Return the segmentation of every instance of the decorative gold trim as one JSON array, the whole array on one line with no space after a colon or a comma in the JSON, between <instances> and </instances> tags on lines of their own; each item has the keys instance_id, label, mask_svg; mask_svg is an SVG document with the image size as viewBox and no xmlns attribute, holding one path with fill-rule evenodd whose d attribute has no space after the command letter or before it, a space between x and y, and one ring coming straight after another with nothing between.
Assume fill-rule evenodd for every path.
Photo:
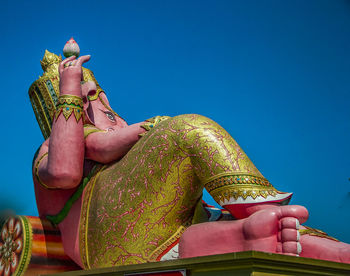
<instances>
[{"instance_id":1,"label":"decorative gold trim","mask_svg":"<svg viewBox=\"0 0 350 276\"><path fill-rule=\"evenodd\" d=\"M73 104L82 108L83 108L83 102L82 98L74 95L64 94L66 95L61 95L58 99L58 104L65 104L65 103L69 104Z\"/></svg>"},{"instance_id":2,"label":"decorative gold trim","mask_svg":"<svg viewBox=\"0 0 350 276\"><path fill-rule=\"evenodd\" d=\"M241 172L234 173L230 172L231 173L222 173L214 176L204 181L206 189L208 190L208 192L225 185L236 184L250 184L262 186L267 187L273 187L272 185L266 178L247 173Z\"/></svg>"},{"instance_id":3,"label":"decorative gold trim","mask_svg":"<svg viewBox=\"0 0 350 276\"><path fill-rule=\"evenodd\" d=\"M228 201L233 198L236 200L239 198L241 198L245 199L249 196L255 199L259 196L260 196L266 199L269 195L275 197L278 193L276 189L272 187L259 187L258 185L254 185L250 184L241 185L231 184L233 185L228 185L218 188L213 191L209 192L216 202L221 202Z\"/></svg>"},{"instance_id":4,"label":"decorative gold trim","mask_svg":"<svg viewBox=\"0 0 350 276\"><path fill-rule=\"evenodd\" d=\"M81 259L83 266L84 269L90 269L88 250L88 243L87 239L88 223L89 210L91 201L91 197L96 181L99 176L99 175L106 166L107 165L104 165L99 168L97 168L96 173L90 181L86 188L85 192L87 193L84 198L84 193L83 195L83 199L81 211L81 219L79 229L79 246Z\"/></svg>"},{"instance_id":5,"label":"decorative gold trim","mask_svg":"<svg viewBox=\"0 0 350 276\"><path fill-rule=\"evenodd\" d=\"M54 66L58 64L62 61L62 59L61 55L59 56L55 55L55 54L50 52L47 50L45 50L45 53L43 59L40 61L43 71L49 71L48 68L49 70L51 66ZM52 69L51 71L53 71Z\"/></svg>"},{"instance_id":6,"label":"decorative gold trim","mask_svg":"<svg viewBox=\"0 0 350 276\"><path fill-rule=\"evenodd\" d=\"M68 121L73 112L77 123L83 116L83 109L79 107L74 106L74 105L63 104L57 106L57 110L55 116L56 119L55 120L57 121L61 113L64 116L66 121Z\"/></svg>"},{"instance_id":7,"label":"decorative gold trim","mask_svg":"<svg viewBox=\"0 0 350 276\"><path fill-rule=\"evenodd\" d=\"M170 118L172 117L166 116L156 116L151 118L146 120L146 121L141 127L147 131L151 130L153 128L161 122ZM144 134L144 133L140 135L138 135L142 137Z\"/></svg>"},{"instance_id":8,"label":"decorative gold trim","mask_svg":"<svg viewBox=\"0 0 350 276\"><path fill-rule=\"evenodd\" d=\"M39 166L42 160L47 156L48 156L48 152L47 152L43 154L37 162L34 169L35 173L35 175L38 181L44 188L49 189L56 189L51 187L50 187L45 184L44 183L40 178L39 175Z\"/></svg>"},{"instance_id":9,"label":"decorative gold trim","mask_svg":"<svg viewBox=\"0 0 350 276\"><path fill-rule=\"evenodd\" d=\"M270 182L263 177L245 173L234 173L222 173L213 177L209 178L205 183L205 187L207 190L214 198L217 202L221 202L228 201L233 198L236 200L239 198L245 199L249 196L255 199L260 196L266 199L269 195L274 197L278 193L276 189L270 184Z\"/></svg>"},{"instance_id":10,"label":"decorative gold trim","mask_svg":"<svg viewBox=\"0 0 350 276\"><path fill-rule=\"evenodd\" d=\"M95 94L91 96L92 95L87 95L88 100L90 101L94 101L98 99L101 92L105 92L100 88L97 88L97 90Z\"/></svg>"},{"instance_id":11,"label":"decorative gold trim","mask_svg":"<svg viewBox=\"0 0 350 276\"><path fill-rule=\"evenodd\" d=\"M148 122L145 123L140 126L147 131L149 131L154 127L154 123Z\"/></svg>"},{"instance_id":12,"label":"decorative gold trim","mask_svg":"<svg viewBox=\"0 0 350 276\"><path fill-rule=\"evenodd\" d=\"M49 137L51 130L51 124L48 119L45 112L45 108L40 100L40 98L38 94L38 91L36 91L35 87L38 87L42 85L38 82L36 82L30 87L29 91L29 95L32 103L32 105L35 115L45 139Z\"/></svg>"},{"instance_id":13,"label":"decorative gold trim","mask_svg":"<svg viewBox=\"0 0 350 276\"><path fill-rule=\"evenodd\" d=\"M316 236L322 238L326 238L335 241L340 242L339 240L335 238L330 236L326 233L321 230L313 228L306 226L303 225L304 228L305 226L305 229L300 229L299 231L300 235L307 235L307 234L312 236Z\"/></svg>"},{"instance_id":14,"label":"decorative gold trim","mask_svg":"<svg viewBox=\"0 0 350 276\"><path fill-rule=\"evenodd\" d=\"M67 122L73 112L77 123L83 116L83 102L82 98L74 95L61 95L58 99L55 116L56 120L57 121L61 113L64 117Z\"/></svg>"},{"instance_id":15,"label":"decorative gold trim","mask_svg":"<svg viewBox=\"0 0 350 276\"><path fill-rule=\"evenodd\" d=\"M153 251L147 259L149 260L147 261L153 262L157 261L158 257L167 249L174 243L178 240L179 240L182 235L189 225L189 224L185 226L180 226L176 232L168 239L162 244Z\"/></svg>"},{"instance_id":16,"label":"decorative gold trim","mask_svg":"<svg viewBox=\"0 0 350 276\"><path fill-rule=\"evenodd\" d=\"M48 113L48 116L44 116L47 117L48 123L51 125L54 114L55 108L55 102L53 98L55 94L56 98L58 96L57 95L56 91L50 91L50 84L51 86L55 80L55 76L50 73L45 73L41 79L41 81L36 83L38 89L35 89L35 90L39 97L39 93L43 100L44 100L42 108ZM55 90L53 86L52 86L53 90Z\"/></svg>"}]
</instances>

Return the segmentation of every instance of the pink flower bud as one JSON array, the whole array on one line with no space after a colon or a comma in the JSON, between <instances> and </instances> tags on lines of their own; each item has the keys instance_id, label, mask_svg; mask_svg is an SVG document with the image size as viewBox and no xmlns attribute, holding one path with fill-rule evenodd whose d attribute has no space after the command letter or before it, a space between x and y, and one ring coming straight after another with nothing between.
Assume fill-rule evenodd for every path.
<instances>
[{"instance_id":1,"label":"pink flower bud","mask_svg":"<svg viewBox=\"0 0 350 276\"><path fill-rule=\"evenodd\" d=\"M80 49L78 45L74 39L73 40L73 36L70 40L68 40L63 49L63 53L66 58L67 58L74 55L77 57L78 57L80 53Z\"/></svg>"}]
</instances>

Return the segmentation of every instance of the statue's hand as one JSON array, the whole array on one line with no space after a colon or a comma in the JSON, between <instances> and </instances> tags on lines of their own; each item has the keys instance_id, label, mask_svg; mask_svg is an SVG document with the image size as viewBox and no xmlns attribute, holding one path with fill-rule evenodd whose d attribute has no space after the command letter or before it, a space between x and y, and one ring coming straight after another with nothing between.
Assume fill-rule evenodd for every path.
<instances>
[{"instance_id":1,"label":"statue's hand","mask_svg":"<svg viewBox=\"0 0 350 276\"><path fill-rule=\"evenodd\" d=\"M59 66L60 84L60 93L61 95L65 94L69 94L74 95L81 97L81 82L83 79L82 64L86 62L90 59L90 55L86 55L81 57L76 60L74 55L62 61Z\"/></svg>"}]
</instances>

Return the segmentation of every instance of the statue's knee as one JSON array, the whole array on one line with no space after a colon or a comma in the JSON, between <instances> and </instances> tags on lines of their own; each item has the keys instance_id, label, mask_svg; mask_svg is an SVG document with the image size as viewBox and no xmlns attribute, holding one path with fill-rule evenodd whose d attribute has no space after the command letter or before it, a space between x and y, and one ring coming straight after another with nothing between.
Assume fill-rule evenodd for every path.
<instances>
[{"instance_id":1,"label":"statue's knee","mask_svg":"<svg viewBox=\"0 0 350 276\"><path fill-rule=\"evenodd\" d=\"M182 114L184 115L179 115L172 118L172 124L173 124L178 127L190 129L191 127L198 128L208 127L210 125L217 125L214 121L204 116L197 114Z\"/></svg>"}]
</instances>

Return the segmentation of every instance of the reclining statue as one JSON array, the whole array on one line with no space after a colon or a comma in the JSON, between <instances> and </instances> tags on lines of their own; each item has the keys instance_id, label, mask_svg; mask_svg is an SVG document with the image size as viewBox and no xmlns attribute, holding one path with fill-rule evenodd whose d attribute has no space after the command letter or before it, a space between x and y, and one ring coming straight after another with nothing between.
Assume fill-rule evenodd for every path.
<instances>
[{"instance_id":1,"label":"reclining statue","mask_svg":"<svg viewBox=\"0 0 350 276\"><path fill-rule=\"evenodd\" d=\"M259 171L232 137L218 124L203 116L192 114L173 117L159 116L129 126L111 107L106 95L97 82L92 72L81 66L91 57L74 55L63 60L56 55L47 51L41 63L45 73L31 86L29 94L37 120L46 139L37 152L33 162L33 175L37 204L40 217L47 218L60 229L65 253L83 269L142 263L162 260L252 250L277 253L350 263L350 245L338 241L319 231L299 226L308 219L308 212L303 206L287 205L292 194L277 191ZM208 221L202 202L202 192L205 187L213 198L236 219L228 221Z\"/></svg>"}]
</instances>

